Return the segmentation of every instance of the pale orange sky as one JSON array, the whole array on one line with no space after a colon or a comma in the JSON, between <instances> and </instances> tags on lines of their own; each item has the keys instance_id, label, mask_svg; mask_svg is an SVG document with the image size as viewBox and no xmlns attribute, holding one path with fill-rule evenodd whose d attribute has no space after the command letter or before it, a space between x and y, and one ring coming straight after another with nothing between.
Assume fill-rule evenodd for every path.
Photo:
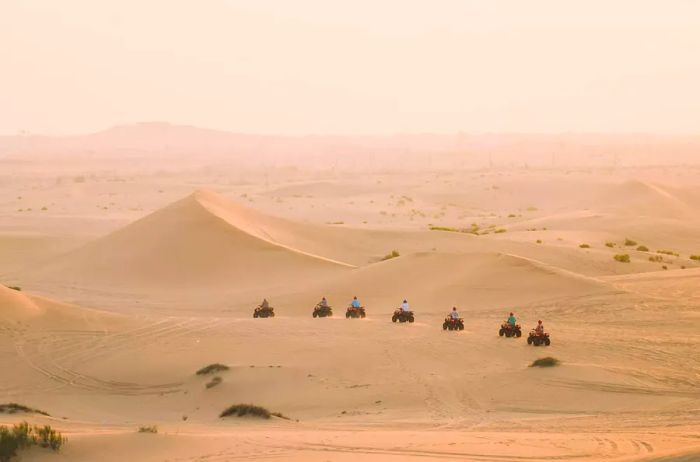
<instances>
[{"instance_id":1,"label":"pale orange sky","mask_svg":"<svg viewBox=\"0 0 700 462\"><path fill-rule=\"evenodd\" d=\"M316 133L471 132L625 132L700 133L700 1L686 0L481 0L355 0L351 1L329 0L0 0L0 134L31 133L80 133L138 121L167 121L242 132L295 134Z\"/></svg>"}]
</instances>

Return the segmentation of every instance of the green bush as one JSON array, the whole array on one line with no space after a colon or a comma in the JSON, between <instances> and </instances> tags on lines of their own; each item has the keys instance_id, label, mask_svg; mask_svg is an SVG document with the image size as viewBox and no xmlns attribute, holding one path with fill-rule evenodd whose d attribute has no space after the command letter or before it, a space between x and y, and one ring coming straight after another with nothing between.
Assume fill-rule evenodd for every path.
<instances>
[{"instance_id":1,"label":"green bush","mask_svg":"<svg viewBox=\"0 0 700 462\"><path fill-rule=\"evenodd\" d=\"M700 255L691 255L690 258L691 260L700 261Z\"/></svg>"},{"instance_id":2,"label":"green bush","mask_svg":"<svg viewBox=\"0 0 700 462\"><path fill-rule=\"evenodd\" d=\"M392 250L391 252L383 257L382 257L381 261L385 261L390 259L395 258L400 256L400 253L396 250Z\"/></svg>"},{"instance_id":3,"label":"green bush","mask_svg":"<svg viewBox=\"0 0 700 462\"><path fill-rule=\"evenodd\" d=\"M615 247L615 243L613 242L609 242L609 241L605 243L605 246L611 248Z\"/></svg>"},{"instance_id":4,"label":"green bush","mask_svg":"<svg viewBox=\"0 0 700 462\"><path fill-rule=\"evenodd\" d=\"M627 254L617 254L613 257L615 261L626 263L630 263L630 256Z\"/></svg>"},{"instance_id":5,"label":"green bush","mask_svg":"<svg viewBox=\"0 0 700 462\"><path fill-rule=\"evenodd\" d=\"M13 426L11 429L5 426L0 426L0 462L8 462L17 455L18 450L26 449L36 445L56 451L59 451L61 447L65 444L66 440L61 434L48 425L42 426L31 426L26 422L22 422Z\"/></svg>"},{"instance_id":6,"label":"green bush","mask_svg":"<svg viewBox=\"0 0 700 462\"><path fill-rule=\"evenodd\" d=\"M626 246L636 246L637 244L637 242L633 240L626 238L624 244Z\"/></svg>"},{"instance_id":7,"label":"green bush","mask_svg":"<svg viewBox=\"0 0 700 462\"><path fill-rule=\"evenodd\" d=\"M196 375L206 375L223 371L229 370L228 366L218 363L214 363L202 368L196 372Z\"/></svg>"},{"instance_id":8,"label":"green bush","mask_svg":"<svg viewBox=\"0 0 700 462\"><path fill-rule=\"evenodd\" d=\"M235 404L226 409L220 414L220 418L232 416L239 417L244 417L249 416L258 418L269 419L273 415L270 411L263 407L250 404Z\"/></svg>"},{"instance_id":9,"label":"green bush","mask_svg":"<svg viewBox=\"0 0 700 462\"><path fill-rule=\"evenodd\" d=\"M536 241L537 244L541 244L542 242L543 241L539 239L537 240Z\"/></svg>"},{"instance_id":10,"label":"green bush","mask_svg":"<svg viewBox=\"0 0 700 462\"><path fill-rule=\"evenodd\" d=\"M157 434L158 430L157 426L153 425L154 426L140 426L138 429L138 433L146 433Z\"/></svg>"},{"instance_id":11,"label":"green bush","mask_svg":"<svg viewBox=\"0 0 700 462\"><path fill-rule=\"evenodd\" d=\"M494 233L498 234L499 233L505 233L508 231L505 229L501 228L494 230Z\"/></svg>"},{"instance_id":12,"label":"green bush","mask_svg":"<svg viewBox=\"0 0 700 462\"><path fill-rule=\"evenodd\" d=\"M583 243L578 246L581 248L586 249L590 248L590 245L586 243Z\"/></svg>"},{"instance_id":13,"label":"green bush","mask_svg":"<svg viewBox=\"0 0 700 462\"><path fill-rule=\"evenodd\" d=\"M636 251L648 252L649 250L646 246L642 245L641 245L637 247Z\"/></svg>"},{"instance_id":14,"label":"green bush","mask_svg":"<svg viewBox=\"0 0 700 462\"><path fill-rule=\"evenodd\" d=\"M551 357L546 357L535 360L532 363L529 367L552 367L556 366L560 364L560 361L555 358Z\"/></svg>"},{"instance_id":15,"label":"green bush","mask_svg":"<svg viewBox=\"0 0 700 462\"><path fill-rule=\"evenodd\" d=\"M16 403L6 403L4 404L0 404L0 413L12 414L19 413L34 413L49 416L49 414L43 411L36 409L34 409L24 405Z\"/></svg>"},{"instance_id":16,"label":"green bush","mask_svg":"<svg viewBox=\"0 0 700 462\"><path fill-rule=\"evenodd\" d=\"M8 288L13 290L20 291L22 290L21 287L17 286L5 286Z\"/></svg>"},{"instance_id":17,"label":"green bush","mask_svg":"<svg viewBox=\"0 0 700 462\"><path fill-rule=\"evenodd\" d=\"M674 256L678 257L679 255L679 254L673 251L669 250L657 250L656 252L659 254Z\"/></svg>"},{"instance_id":18,"label":"green bush","mask_svg":"<svg viewBox=\"0 0 700 462\"><path fill-rule=\"evenodd\" d=\"M648 258L649 260L649 261L658 263L663 262L663 257L659 255L653 255Z\"/></svg>"}]
</instances>

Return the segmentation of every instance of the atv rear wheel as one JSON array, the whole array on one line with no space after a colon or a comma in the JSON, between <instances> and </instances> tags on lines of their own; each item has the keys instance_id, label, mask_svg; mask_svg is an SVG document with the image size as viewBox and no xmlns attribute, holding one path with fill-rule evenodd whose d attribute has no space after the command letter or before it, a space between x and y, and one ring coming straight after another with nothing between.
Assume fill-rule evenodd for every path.
<instances>
[{"instance_id":1,"label":"atv rear wheel","mask_svg":"<svg viewBox=\"0 0 700 462\"><path fill-rule=\"evenodd\" d=\"M259 316L259 315L256 311L253 315L254 318L258 318Z\"/></svg>"},{"instance_id":2,"label":"atv rear wheel","mask_svg":"<svg viewBox=\"0 0 700 462\"><path fill-rule=\"evenodd\" d=\"M544 344L545 346L549 346L551 342L549 338L548 337L544 339Z\"/></svg>"},{"instance_id":3,"label":"atv rear wheel","mask_svg":"<svg viewBox=\"0 0 700 462\"><path fill-rule=\"evenodd\" d=\"M516 331L515 333L516 337L520 338L522 336L522 332L520 331Z\"/></svg>"},{"instance_id":4,"label":"atv rear wheel","mask_svg":"<svg viewBox=\"0 0 700 462\"><path fill-rule=\"evenodd\" d=\"M413 323L415 319L414 318L413 316L412 316L408 319L409 323Z\"/></svg>"},{"instance_id":5,"label":"atv rear wheel","mask_svg":"<svg viewBox=\"0 0 700 462\"><path fill-rule=\"evenodd\" d=\"M318 314L315 310L312 314L312 315L314 318L318 317Z\"/></svg>"},{"instance_id":6,"label":"atv rear wheel","mask_svg":"<svg viewBox=\"0 0 700 462\"><path fill-rule=\"evenodd\" d=\"M499 336L501 336L501 337L505 335L505 333L504 329L501 328L499 331Z\"/></svg>"},{"instance_id":7,"label":"atv rear wheel","mask_svg":"<svg viewBox=\"0 0 700 462\"><path fill-rule=\"evenodd\" d=\"M528 345L531 345L533 343L533 339L532 337L528 337L527 340Z\"/></svg>"},{"instance_id":8,"label":"atv rear wheel","mask_svg":"<svg viewBox=\"0 0 700 462\"><path fill-rule=\"evenodd\" d=\"M459 324L458 326L458 330L464 330L464 326L463 324Z\"/></svg>"},{"instance_id":9,"label":"atv rear wheel","mask_svg":"<svg viewBox=\"0 0 700 462\"><path fill-rule=\"evenodd\" d=\"M443 325L443 330L447 330L448 329L448 325L447 322L444 322Z\"/></svg>"},{"instance_id":10,"label":"atv rear wheel","mask_svg":"<svg viewBox=\"0 0 700 462\"><path fill-rule=\"evenodd\" d=\"M397 318L394 314L394 316L392 316L392 322L395 322L393 323L397 322Z\"/></svg>"}]
</instances>

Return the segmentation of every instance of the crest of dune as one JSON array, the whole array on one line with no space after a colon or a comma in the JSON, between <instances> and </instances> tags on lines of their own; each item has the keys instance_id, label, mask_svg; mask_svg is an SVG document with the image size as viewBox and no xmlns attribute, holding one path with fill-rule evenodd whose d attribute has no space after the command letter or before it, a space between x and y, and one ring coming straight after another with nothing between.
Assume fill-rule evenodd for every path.
<instances>
[{"instance_id":1,"label":"crest of dune","mask_svg":"<svg viewBox=\"0 0 700 462\"><path fill-rule=\"evenodd\" d=\"M0 284L0 317L6 321L12 321L27 320L41 315L43 311L33 298L20 291L8 288Z\"/></svg>"},{"instance_id":2,"label":"crest of dune","mask_svg":"<svg viewBox=\"0 0 700 462\"><path fill-rule=\"evenodd\" d=\"M247 209L212 192L198 191L119 230L70 253L57 258L40 268L36 274L45 279L79 286L88 285L101 285L137 287L197 287L218 286L237 287L296 280L300 278L348 269L350 265L301 250L294 247L294 234L299 231L281 219L275 219Z\"/></svg>"}]
</instances>

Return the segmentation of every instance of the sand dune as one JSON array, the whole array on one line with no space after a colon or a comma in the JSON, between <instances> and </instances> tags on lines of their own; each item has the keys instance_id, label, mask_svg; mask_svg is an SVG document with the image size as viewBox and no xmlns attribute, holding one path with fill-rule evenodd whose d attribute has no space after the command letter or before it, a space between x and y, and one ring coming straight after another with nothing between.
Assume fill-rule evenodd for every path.
<instances>
[{"instance_id":1,"label":"sand dune","mask_svg":"<svg viewBox=\"0 0 700 462\"><path fill-rule=\"evenodd\" d=\"M671 188L663 187L653 183L636 180L630 180L620 184L614 185L601 194L594 207L598 210L612 212L623 215L648 216L682 219L697 219L698 209L683 199L683 195L675 193Z\"/></svg>"},{"instance_id":2,"label":"sand dune","mask_svg":"<svg viewBox=\"0 0 700 462\"><path fill-rule=\"evenodd\" d=\"M351 265L302 251L277 241L277 234L290 235L282 226L274 229L269 225L282 222L262 219L260 215L237 207L212 193L197 192L120 230L50 262L33 273L47 280L82 286L89 285L143 287L194 287L224 285L233 287L267 282L286 281L348 269Z\"/></svg>"}]
</instances>

